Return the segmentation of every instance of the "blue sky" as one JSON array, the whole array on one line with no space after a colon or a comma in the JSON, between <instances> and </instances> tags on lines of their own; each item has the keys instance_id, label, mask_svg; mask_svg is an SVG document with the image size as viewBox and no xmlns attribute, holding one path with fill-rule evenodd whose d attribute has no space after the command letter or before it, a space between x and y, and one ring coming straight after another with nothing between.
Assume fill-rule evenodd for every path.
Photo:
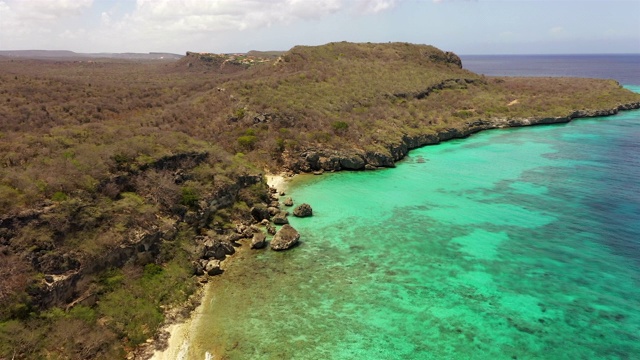
<instances>
[{"instance_id":1,"label":"blue sky","mask_svg":"<svg viewBox=\"0 0 640 360\"><path fill-rule=\"evenodd\" d=\"M549 54L588 53L640 53L640 0L366 0L0 0L0 50L49 49L83 52L159 52L183 53L187 51L218 52L244 52L250 50L286 50L295 45L318 45L333 41L376 42L398 41L433 45L460 54Z\"/></svg>"}]
</instances>

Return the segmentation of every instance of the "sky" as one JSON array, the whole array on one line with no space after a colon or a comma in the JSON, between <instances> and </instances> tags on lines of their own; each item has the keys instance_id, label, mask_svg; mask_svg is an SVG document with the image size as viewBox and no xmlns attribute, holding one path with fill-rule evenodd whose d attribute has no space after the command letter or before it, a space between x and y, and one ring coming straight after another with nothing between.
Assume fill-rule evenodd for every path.
<instances>
[{"instance_id":1,"label":"sky","mask_svg":"<svg viewBox=\"0 0 640 360\"><path fill-rule=\"evenodd\" d=\"M69 50L77 52L165 52L183 54L187 51L223 53L244 52L251 50L287 50L296 45L319 45L335 41L368 42L406 42L433 45L441 49L462 54L523 54L640 53L640 0L0 0L0 50Z\"/></svg>"}]
</instances>

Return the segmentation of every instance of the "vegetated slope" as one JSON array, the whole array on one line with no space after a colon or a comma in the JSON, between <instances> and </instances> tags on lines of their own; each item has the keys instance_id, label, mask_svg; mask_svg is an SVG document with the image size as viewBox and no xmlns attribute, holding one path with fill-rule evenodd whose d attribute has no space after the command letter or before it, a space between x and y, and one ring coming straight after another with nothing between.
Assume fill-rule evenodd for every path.
<instances>
[{"instance_id":1,"label":"vegetated slope","mask_svg":"<svg viewBox=\"0 0 640 360\"><path fill-rule=\"evenodd\" d=\"M216 91L205 92L188 103L179 103L168 109L176 119L207 119L202 123L193 124L204 134L222 144L231 152L243 152L254 162L275 169L287 168L294 171L335 170L346 168L362 169L367 164L374 166L390 166L411 147L469 134L484 128L520 125L539 122L566 121L570 118L596 114L592 111L606 109L616 111L619 105L638 102L639 96L622 88L614 81L590 79L541 78L488 78L463 70L457 56L429 46L402 43L376 44L332 43L315 47L299 46L292 49L272 64L254 67L221 85Z\"/></svg>"},{"instance_id":2,"label":"vegetated slope","mask_svg":"<svg viewBox=\"0 0 640 360\"><path fill-rule=\"evenodd\" d=\"M230 234L236 223L251 224L250 208L270 201L260 175L263 169L296 171L356 169L392 166L409 148L467 134L487 128L559 121L616 109L622 104L639 103L640 96L625 90L613 81L585 79L486 78L463 69L458 56L427 46L401 43L379 44L333 43L318 47L298 46L275 59L269 54L235 55L189 54L177 62L165 63L115 60L63 61L0 59L0 307L0 357L32 358L52 354L65 358L112 358L153 336L163 319L163 309L184 301L194 288L192 261L202 256L202 240Z\"/></svg>"},{"instance_id":3,"label":"vegetated slope","mask_svg":"<svg viewBox=\"0 0 640 360\"><path fill-rule=\"evenodd\" d=\"M266 201L266 188L257 170L241 157L229 153L216 144L190 136L179 127L189 125L165 123L162 118L163 107L177 103L215 87L220 78L203 77L198 73L175 73L173 64L113 61L43 61L6 59L0 66L0 324L0 358L123 358L125 348L132 349L154 335L164 318L163 308L183 303L196 288L192 265L202 254L204 240L209 232L224 232L236 222L250 222L249 206Z\"/></svg>"}]
</instances>

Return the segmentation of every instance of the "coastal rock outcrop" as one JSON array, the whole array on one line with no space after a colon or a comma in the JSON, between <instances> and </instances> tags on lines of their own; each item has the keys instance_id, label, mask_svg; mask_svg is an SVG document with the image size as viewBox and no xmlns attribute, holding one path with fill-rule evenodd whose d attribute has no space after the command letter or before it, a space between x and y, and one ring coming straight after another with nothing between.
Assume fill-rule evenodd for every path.
<instances>
[{"instance_id":1,"label":"coastal rock outcrop","mask_svg":"<svg viewBox=\"0 0 640 360\"><path fill-rule=\"evenodd\" d=\"M207 238L204 242L204 247L202 255L203 258L211 259L224 260L227 255L231 255L235 253L235 249L231 243L227 241L215 238Z\"/></svg>"},{"instance_id":2,"label":"coastal rock outcrop","mask_svg":"<svg viewBox=\"0 0 640 360\"><path fill-rule=\"evenodd\" d=\"M395 165L391 154L384 152L377 151L373 152L369 152L365 153L364 158L368 165L376 167L395 167Z\"/></svg>"},{"instance_id":3,"label":"coastal rock outcrop","mask_svg":"<svg viewBox=\"0 0 640 360\"><path fill-rule=\"evenodd\" d=\"M290 153L284 157L286 168L296 173L304 172L352 170L374 170L380 168L395 167L395 162L405 157L411 149L429 145L434 145L452 139L464 138L483 130L570 122L574 119L613 115L623 110L640 109L640 102L631 102L607 109L589 109L577 110L565 116L549 117L509 118L500 118L480 119L453 127L441 129L436 132L421 134L409 135L405 134L396 142L385 145L385 148L367 151L357 150L338 150L308 149L298 154ZM409 97L421 98L428 95L431 91L458 86L463 87L470 83L484 81L473 79L446 80L436 86L417 93L410 93L394 94L393 96L404 98Z\"/></svg>"},{"instance_id":4,"label":"coastal rock outcrop","mask_svg":"<svg viewBox=\"0 0 640 360\"><path fill-rule=\"evenodd\" d=\"M365 163L364 159L360 155L352 154L347 154L339 160L340 167L343 169L352 170L359 170L364 169Z\"/></svg>"},{"instance_id":5,"label":"coastal rock outcrop","mask_svg":"<svg viewBox=\"0 0 640 360\"><path fill-rule=\"evenodd\" d=\"M261 249L265 247L266 243L266 237L264 233L260 232L259 233L255 233L251 241L250 245L251 249Z\"/></svg>"},{"instance_id":6,"label":"coastal rock outcrop","mask_svg":"<svg viewBox=\"0 0 640 360\"><path fill-rule=\"evenodd\" d=\"M299 239L301 235L293 227L286 223L275 235L271 241L270 246L272 250L279 251L286 250L291 248L298 244Z\"/></svg>"},{"instance_id":7,"label":"coastal rock outcrop","mask_svg":"<svg viewBox=\"0 0 640 360\"><path fill-rule=\"evenodd\" d=\"M208 275L213 276L221 274L224 272L221 268L221 264L220 260L212 260L208 261L204 268L204 270L207 274Z\"/></svg>"},{"instance_id":8,"label":"coastal rock outcrop","mask_svg":"<svg viewBox=\"0 0 640 360\"><path fill-rule=\"evenodd\" d=\"M288 224L289 222L287 218L287 212L285 211L280 211L280 212L273 216L272 219L273 223L277 225L281 225Z\"/></svg>"},{"instance_id":9,"label":"coastal rock outcrop","mask_svg":"<svg viewBox=\"0 0 640 360\"><path fill-rule=\"evenodd\" d=\"M270 215L269 216L269 211L267 207L261 204L258 204L250 209L251 214L256 221L261 221L264 219L269 219Z\"/></svg>"},{"instance_id":10,"label":"coastal rock outcrop","mask_svg":"<svg viewBox=\"0 0 640 360\"><path fill-rule=\"evenodd\" d=\"M299 217L307 217L312 216L312 209L310 205L306 203L304 203L295 208L295 209L293 213L294 216Z\"/></svg>"},{"instance_id":11,"label":"coastal rock outcrop","mask_svg":"<svg viewBox=\"0 0 640 360\"><path fill-rule=\"evenodd\" d=\"M269 224L265 225L268 234L273 235L277 234L276 233L276 229L275 226L271 224Z\"/></svg>"}]
</instances>

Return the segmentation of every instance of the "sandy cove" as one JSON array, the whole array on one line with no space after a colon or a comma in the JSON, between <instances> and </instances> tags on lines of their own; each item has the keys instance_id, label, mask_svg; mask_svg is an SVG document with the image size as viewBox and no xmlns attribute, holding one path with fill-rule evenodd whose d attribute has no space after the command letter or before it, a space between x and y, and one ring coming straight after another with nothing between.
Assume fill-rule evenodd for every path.
<instances>
[{"instance_id":1,"label":"sandy cove","mask_svg":"<svg viewBox=\"0 0 640 360\"><path fill-rule=\"evenodd\" d=\"M156 346L152 353L149 351L146 356L141 357L152 360L188 360L192 359L189 352L192 340L192 334L196 333L201 325L201 316L207 296L210 291L211 284L207 284L202 289L199 294L201 302L191 313L187 319L183 321L166 325L161 331L170 334L162 349L157 348L161 346ZM201 359L212 360L216 358L214 355L207 352Z\"/></svg>"},{"instance_id":2,"label":"sandy cove","mask_svg":"<svg viewBox=\"0 0 640 360\"><path fill-rule=\"evenodd\" d=\"M215 284L206 284L200 293L200 304L192 312L189 318L184 321L176 323L170 323L163 328L160 332L168 332L170 335L166 342L166 347L162 346L165 349L160 349L156 348L151 355L143 356L143 358L147 358L151 360L185 360L189 359L189 349L191 341L191 334L196 333L201 323L200 319L203 309L203 302L206 301L207 293L213 290L208 288ZM265 178L269 187L277 189L279 193L286 191L289 180L285 174L266 174ZM205 353L204 360L213 360L217 358L214 354ZM248 246L241 246L238 250L247 252ZM226 260L222 263L224 267L229 266L231 262Z\"/></svg>"},{"instance_id":3,"label":"sandy cove","mask_svg":"<svg viewBox=\"0 0 640 360\"><path fill-rule=\"evenodd\" d=\"M280 192L286 191L288 180L289 179L285 178L285 174L278 174L276 175L272 174L268 174L266 175L265 176L266 180L269 187L277 189L279 193Z\"/></svg>"}]
</instances>

